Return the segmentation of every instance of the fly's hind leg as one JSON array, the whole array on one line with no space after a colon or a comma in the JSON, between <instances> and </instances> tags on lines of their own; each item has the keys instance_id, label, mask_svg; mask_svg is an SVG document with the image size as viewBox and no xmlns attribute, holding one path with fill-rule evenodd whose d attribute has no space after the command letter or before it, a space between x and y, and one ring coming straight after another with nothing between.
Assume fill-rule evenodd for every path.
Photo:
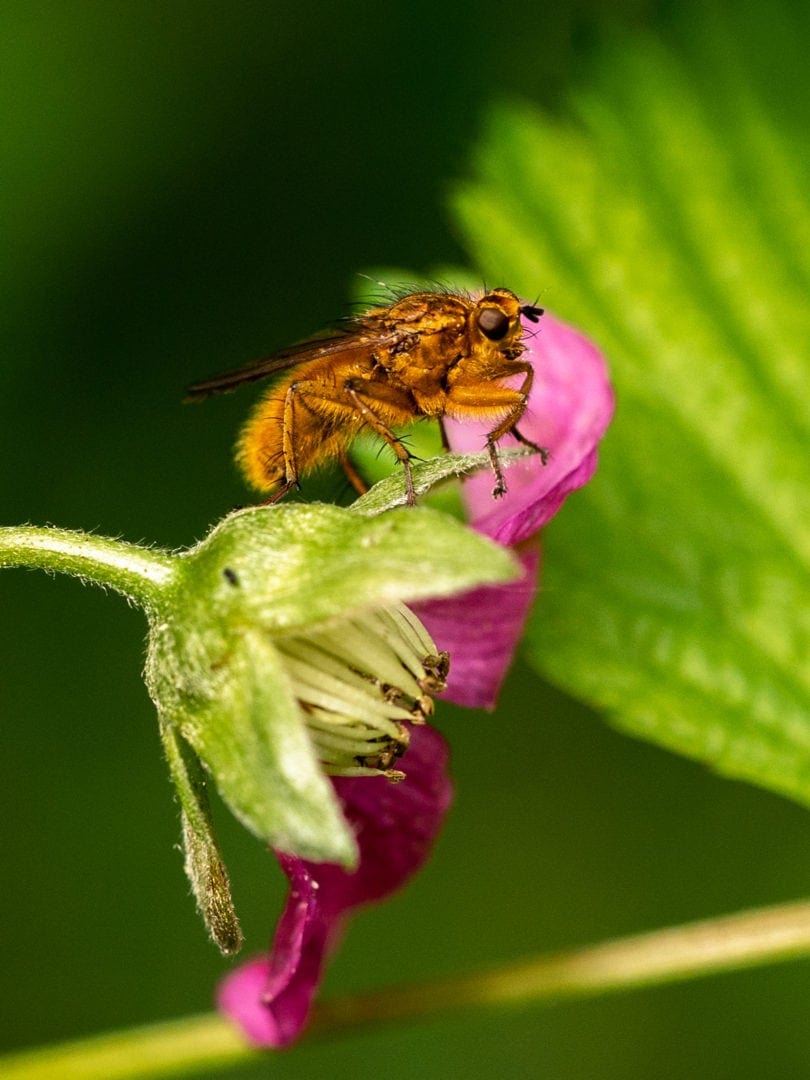
<instances>
[{"instance_id":1,"label":"fly's hind leg","mask_svg":"<svg viewBox=\"0 0 810 1080\"><path fill-rule=\"evenodd\" d=\"M297 482L286 481L280 486L269 496L258 505L263 506L269 506L274 505L286 496L293 488L298 486Z\"/></svg>"},{"instance_id":2,"label":"fly's hind leg","mask_svg":"<svg viewBox=\"0 0 810 1080\"><path fill-rule=\"evenodd\" d=\"M340 465L348 481L359 495L363 495L369 490L369 486L362 477L347 453L344 450L339 457Z\"/></svg>"},{"instance_id":3,"label":"fly's hind leg","mask_svg":"<svg viewBox=\"0 0 810 1080\"><path fill-rule=\"evenodd\" d=\"M354 378L337 385L327 385L315 380L303 380L291 383L287 391L284 405L282 443L285 471L284 492L297 485L299 469L306 471L325 460L337 457L354 487L362 493L367 486L345 454L345 447L361 426L367 426L389 445L404 468L408 505L416 503L408 451L386 423L406 423L413 415L413 402L407 394L398 389L380 385L371 380Z\"/></svg>"}]
</instances>

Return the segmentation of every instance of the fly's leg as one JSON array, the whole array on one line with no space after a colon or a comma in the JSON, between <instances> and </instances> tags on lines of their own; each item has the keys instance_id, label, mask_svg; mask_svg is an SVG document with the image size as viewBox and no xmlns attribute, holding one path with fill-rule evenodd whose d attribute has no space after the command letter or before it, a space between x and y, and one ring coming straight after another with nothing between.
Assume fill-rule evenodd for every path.
<instances>
[{"instance_id":1,"label":"fly's leg","mask_svg":"<svg viewBox=\"0 0 810 1080\"><path fill-rule=\"evenodd\" d=\"M496 499L501 497L506 494L507 489L496 445L491 435L487 439L486 443L490 461L490 464L496 480L496 484L492 491L492 497Z\"/></svg>"},{"instance_id":2,"label":"fly's leg","mask_svg":"<svg viewBox=\"0 0 810 1080\"><path fill-rule=\"evenodd\" d=\"M277 497L280 498L294 486L298 486L298 473L295 455L295 425L294 420L296 396L300 388L300 384L294 382L289 386L285 396L282 427L282 448L285 470L285 481L282 487L282 493Z\"/></svg>"},{"instance_id":3,"label":"fly's leg","mask_svg":"<svg viewBox=\"0 0 810 1080\"><path fill-rule=\"evenodd\" d=\"M488 370L485 379L480 377L456 384L448 397L447 414L462 419L469 415L480 416L489 413L503 417L486 437L486 447L496 482L492 494L494 498L501 498L506 492L507 488L498 454L497 443L505 434L513 432L525 410L534 375L532 365L525 361L508 361L502 365ZM524 377L519 388L506 387L498 384L495 380L503 379L522 373ZM529 443L522 435L517 435L518 441Z\"/></svg>"},{"instance_id":4,"label":"fly's leg","mask_svg":"<svg viewBox=\"0 0 810 1080\"><path fill-rule=\"evenodd\" d=\"M548 463L549 451L522 435L517 426L525 410L533 382L534 370L531 364L525 361L510 363L507 372L492 373L494 378L501 377L505 374L514 374L519 371L524 372L524 379L520 387L516 392L519 396L513 407L499 424L487 435L487 447L496 482L492 498L500 498L506 493L507 489L499 459L496 444L506 434L512 434L517 441L538 453L544 466Z\"/></svg>"},{"instance_id":5,"label":"fly's leg","mask_svg":"<svg viewBox=\"0 0 810 1080\"><path fill-rule=\"evenodd\" d=\"M339 458L340 464L346 477L352 486L359 495L365 494L370 488L358 471L346 452L342 452Z\"/></svg>"},{"instance_id":6,"label":"fly's leg","mask_svg":"<svg viewBox=\"0 0 810 1080\"><path fill-rule=\"evenodd\" d=\"M543 447L524 436L516 426L525 408L525 402L516 415L512 414L506 419L511 421L511 425L501 431L502 424L487 436L487 447L492 468L496 478L496 485L492 492L493 498L503 497L507 490L498 454L497 443L505 434L510 434L521 444L529 448L539 455L543 466L547 465L549 460L549 452L547 448Z\"/></svg>"},{"instance_id":7,"label":"fly's leg","mask_svg":"<svg viewBox=\"0 0 810 1080\"><path fill-rule=\"evenodd\" d=\"M524 378L520 388L516 390L508 390L511 396L512 406L502 420L489 434L487 438L488 443L496 443L506 434L512 432L525 410L533 382L534 372L532 365L525 361L514 361L509 363L505 370L497 370L490 373L489 378L494 379L501 378L523 372ZM509 388L493 387L492 390L501 390Z\"/></svg>"},{"instance_id":8,"label":"fly's leg","mask_svg":"<svg viewBox=\"0 0 810 1080\"><path fill-rule=\"evenodd\" d=\"M290 482L285 482L279 487L267 498L261 501L258 505L263 506L267 506L274 505L286 496L297 484Z\"/></svg>"},{"instance_id":9,"label":"fly's leg","mask_svg":"<svg viewBox=\"0 0 810 1080\"><path fill-rule=\"evenodd\" d=\"M312 390L306 382L291 384L286 393L284 406L282 430L282 447L285 469L285 482L267 501L271 503L278 501L294 487L299 487L296 454L296 431L295 422L296 404L300 406L316 417L321 415L316 404L325 404L332 409L336 405L344 404ZM359 494L363 494L368 490L368 486L343 450L339 455L340 464L349 481Z\"/></svg>"},{"instance_id":10,"label":"fly's leg","mask_svg":"<svg viewBox=\"0 0 810 1080\"><path fill-rule=\"evenodd\" d=\"M548 449L543 447L524 436L515 425L509 433L520 443L531 449L539 455L544 466L548 464L550 453Z\"/></svg>"},{"instance_id":11,"label":"fly's leg","mask_svg":"<svg viewBox=\"0 0 810 1080\"><path fill-rule=\"evenodd\" d=\"M442 447L445 453L449 453L451 449L445 426L442 418L438 418L438 424Z\"/></svg>"},{"instance_id":12,"label":"fly's leg","mask_svg":"<svg viewBox=\"0 0 810 1080\"><path fill-rule=\"evenodd\" d=\"M282 424L282 450L284 465L284 481L276 499L298 485L299 467L307 472L317 462L337 457L353 486L361 493L368 489L345 453L345 446L363 425L368 426L390 446L404 467L408 505L415 503L415 492L411 475L409 453L385 422L406 423L413 416L414 402L405 392L364 379L348 379L341 385L327 385L315 379L294 381L287 389L284 401ZM330 452L323 453L326 442L335 446Z\"/></svg>"},{"instance_id":13,"label":"fly's leg","mask_svg":"<svg viewBox=\"0 0 810 1080\"><path fill-rule=\"evenodd\" d=\"M353 383L349 382L345 386L345 391L361 416L364 423L383 439L391 448L402 465L405 476L407 504L411 506L415 505L415 491L413 483L409 452L402 443L377 415L367 401L360 394Z\"/></svg>"}]
</instances>

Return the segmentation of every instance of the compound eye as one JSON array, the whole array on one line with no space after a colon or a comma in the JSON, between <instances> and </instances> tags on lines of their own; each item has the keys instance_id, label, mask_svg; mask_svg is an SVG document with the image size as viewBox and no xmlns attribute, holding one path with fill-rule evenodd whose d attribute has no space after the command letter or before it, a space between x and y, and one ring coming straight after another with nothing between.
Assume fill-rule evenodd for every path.
<instances>
[{"instance_id":1,"label":"compound eye","mask_svg":"<svg viewBox=\"0 0 810 1080\"><path fill-rule=\"evenodd\" d=\"M506 334L510 325L510 319L504 312L495 308L487 308L482 311L478 319L478 325L482 333L489 339L495 341L501 340Z\"/></svg>"}]
</instances>

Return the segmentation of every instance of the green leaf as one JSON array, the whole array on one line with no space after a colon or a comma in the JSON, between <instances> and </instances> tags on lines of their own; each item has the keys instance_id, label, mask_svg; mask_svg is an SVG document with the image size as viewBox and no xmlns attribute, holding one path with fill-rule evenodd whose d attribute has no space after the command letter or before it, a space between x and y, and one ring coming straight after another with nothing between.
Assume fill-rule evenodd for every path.
<instances>
[{"instance_id":1,"label":"green leaf","mask_svg":"<svg viewBox=\"0 0 810 1080\"><path fill-rule=\"evenodd\" d=\"M718 769L810 803L810 479L808 464L810 362L810 210L806 197L810 156L807 75L789 116L754 78L733 43L751 40L766 57L775 52L765 20L755 36L740 12L733 27L694 12L680 52L652 40L622 40L605 47L592 83L574 102L571 122L558 123L515 104L495 111L477 158L477 178L456 191L455 208L481 270L582 327L605 349L615 379L618 407L594 483L572 500L545 533L544 588L529 631L527 653L539 671L606 712L626 730L702 760Z\"/></svg>"}]
</instances>

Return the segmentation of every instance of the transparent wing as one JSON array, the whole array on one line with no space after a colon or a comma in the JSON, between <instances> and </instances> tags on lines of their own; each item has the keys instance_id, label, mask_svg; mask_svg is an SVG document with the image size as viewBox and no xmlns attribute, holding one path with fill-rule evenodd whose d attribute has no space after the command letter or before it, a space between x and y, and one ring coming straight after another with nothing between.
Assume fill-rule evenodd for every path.
<instances>
[{"instance_id":1,"label":"transparent wing","mask_svg":"<svg viewBox=\"0 0 810 1080\"><path fill-rule=\"evenodd\" d=\"M186 402L195 402L216 394L230 392L243 384L257 381L311 360L340 355L367 348L372 340L369 333L354 329L333 335L310 339L279 351L267 357L214 377L194 384L187 389ZM395 333L373 336L373 344L385 345L395 339Z\"/></svg>"}]
</instances>

